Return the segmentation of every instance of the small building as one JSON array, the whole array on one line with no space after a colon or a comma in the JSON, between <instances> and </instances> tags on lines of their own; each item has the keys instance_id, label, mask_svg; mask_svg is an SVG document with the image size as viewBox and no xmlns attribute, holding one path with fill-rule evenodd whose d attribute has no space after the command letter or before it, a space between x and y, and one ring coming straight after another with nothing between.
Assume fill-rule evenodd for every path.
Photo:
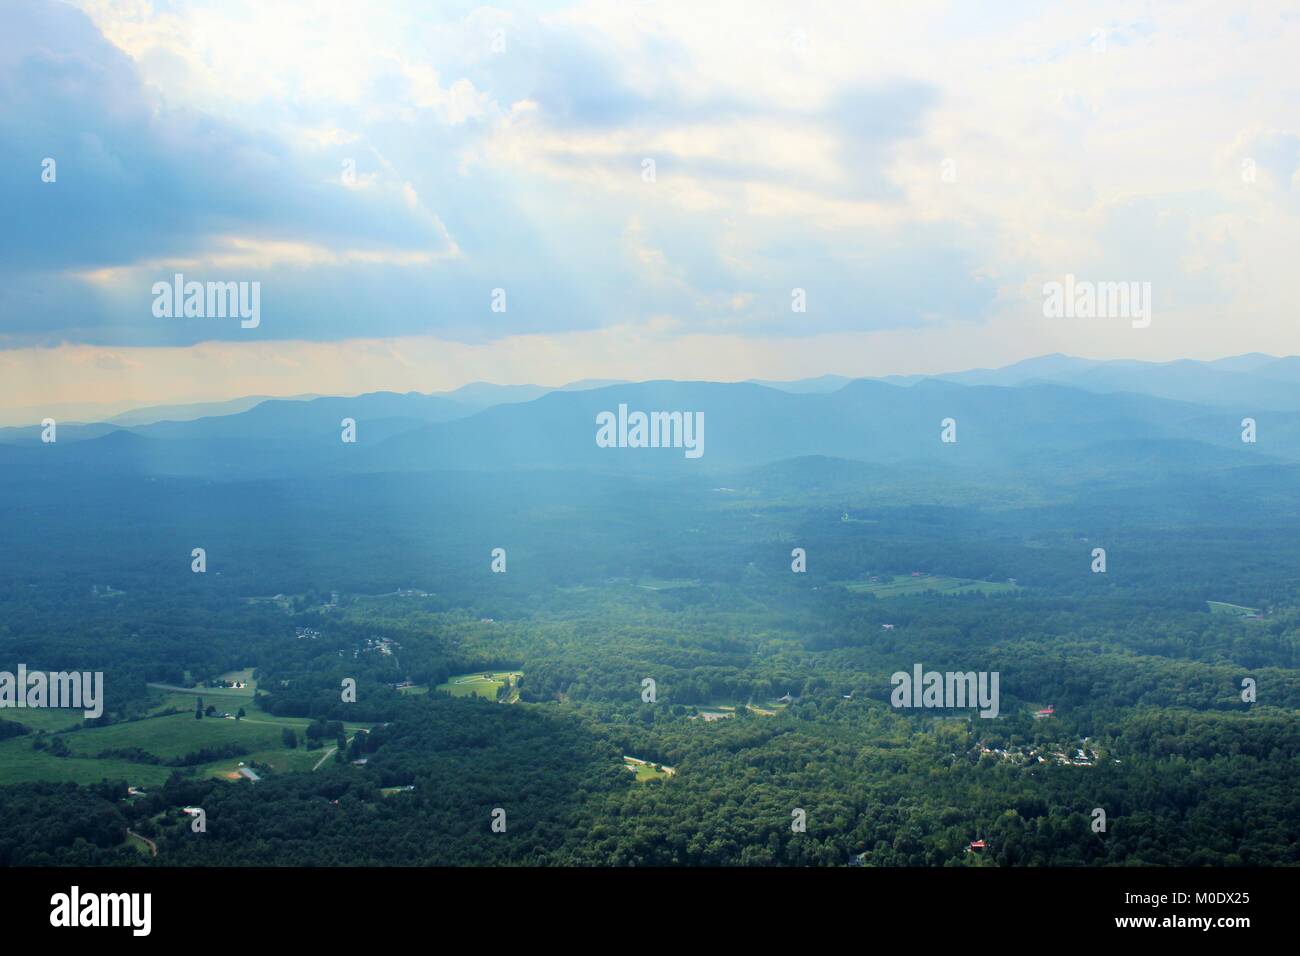
<instances>
[{"instance_id":1,"label":"small building","mask_svg":"<svg viewBox=\"0 0 1300 956\"><path fill-rule=\"evenodd\" d=\"M986 849L987 845L985 840L981 839L980 840L972 841L967 848L967 852L977 852Z\"/></svg>"},{"instance_id":2,"label":"small building","mask_svg":"<svg viewBox=\"0 0 1300 956\"><path fill-rule=\"evenodd\" d=\"M787 692L787 693L778 699L778 703L788 704L792 703L794 699L792 698L791 694Z\"/></svg>"},{"instance_id":3,"label":"small building","mask_svg":"<svg viewBox=\"0 0 1300 956\"><path fill-rule=\"evenodd\" d=\"M1053 705L1048 705L1047 707L1036 712L1035 711L1034 718L1036 719L1053 718L1055 713Z\"/></svg>"},{"instance_id":4,"label":"small building","mask_svg":"<svg viewBox=\"0 0 1300 956\"><path fill-rule=\"evenodd\" d=\"M239 774L252 782L259 782L261 779L259 775L251 768L242 765L239 769Z\"/></svg>"},{"instance_id":5,"label":"small building","mask_svg":"<svg viewBox=\"0 0 1300 956\"><path fill-rule=\"evenodd\" d=\"M891 623L885 623L880 626L884 630L891 630L895 629L895 625Z\"/></svg>"}]
</instances>

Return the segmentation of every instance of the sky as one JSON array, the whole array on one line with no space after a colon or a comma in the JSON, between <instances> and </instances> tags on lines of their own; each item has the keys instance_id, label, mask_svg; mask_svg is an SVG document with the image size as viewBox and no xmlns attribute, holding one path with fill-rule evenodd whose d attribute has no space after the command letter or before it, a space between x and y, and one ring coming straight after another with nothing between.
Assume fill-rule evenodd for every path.
<instances>
[{"instance_id":1,"label":"sky","mask_svg":"<svg viewBox=\"0 0 1300 956\"><path fill-rule=\"evenodd\" d=\"M1300 6L1295 3L886 3L622 0L529 4L197 2L0 0L0 409L209 401L242 395L444 390L475 380L556 385L583 378L743 380L952 371L1050 353L1159 360L1300 352L1292 263L1300 242ZM1045 283L1080 281L1149 283L1151 320L1045 316ZM257 326L228 317L158 314L155 285L179 274L189 281L258 284Z\"/></svg>"}]
</instances>

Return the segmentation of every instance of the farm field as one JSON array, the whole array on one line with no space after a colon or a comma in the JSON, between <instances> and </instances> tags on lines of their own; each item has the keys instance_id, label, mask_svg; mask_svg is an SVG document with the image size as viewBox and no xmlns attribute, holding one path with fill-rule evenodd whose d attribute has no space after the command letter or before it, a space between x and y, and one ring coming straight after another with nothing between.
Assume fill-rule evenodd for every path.
<instances>
[{"instance_id":1,"label":"farm field","mask_svg":"<svg viewBox=\"0 0 1300 956\"><path fill-rule=\"evenodd\" d=\"M237 779L240 762L261 764L277 771L310 771L329 747L308 749L304 738L310 719L267 715L249 698L177 691L160 696L156 716L99 727L80 727L79 711L30 710L21 722L35 731L45 731L38 739L51 746L57 739L67 751L62 757L47 749L35 749L36 733L0 741L0 785L38 781L96 783L104 779L125 780L128 784L143 787L162 785L176 770L191 771L196 775ZM168 766L165 762L205 749L232 746L246 747L247 753L183 767ZM218 707L244 707L247 716L239 720L217 717L193 718L192 705L197 696ZM139 749L164 761L154 764L98 754ZM300 741L296 748L285 747L283 730L292 729ZM346 732L353 736L362 725L344 724ZM27 719L28 715L41 715L41 721ZM165 713L170 709L179 709L181 713Z\"/></svg>"},{"instance_id":2,"label":"farm field","mask_svg":"<svg viewBox=\"0 0 1300 956\"><path fill-rule=\"evenodd\" d=\"M739 707L743 707L753 714L764 716L774 716L786 708L787 704L779 700L771 700L760 703L751 702L742 704L734 700L713 700L704 704L692 705L700 715L706 713L733 716Z\"/></svg>"},{"instance_id":3,"label":"farm field","mask_svg":"<svg viewBox=\"0 0 1300 956\"><path fill-rule=\"evenodd\" d=\"M36 782L71 782L81 784L93 784L105 779L126 781L132 785L144 787L163 784L175 768L138 763L119 759L96 759L62 758L54 756L47 751L32 750L32 740L30 736L13 738L0 742L0 785Z\"/></svg>"},{"instance_id":4,"label":"farm field","mask_svg":"<svg viewBox=\"0 0 1300 956\"><path fill-rule=\"evenodd\" d=\"M84 710L63 708L7 708L0 712L0 718L21 724L33 730L52 732L67 730L81 726L84 720Z\"/></svg>"},{"instance_id":5,"label":"farm field","mask_svg":"<svg viewBox=\"0 0 1300 956\"><path fill-rule=\"evenodd\" d=\"M942 594L984 593L989 594L1009 593L1020 589L1018 585L1008 582L992 582L938 575L925 575L917 577L900 575L895 575L891 578L883 577L876 581L846 583L845 588L856 593L869 593L881 598L904 596L932 592Z\"/></svg>"},{"instance_id":6,"label":"farm field","mask_svg":"<svg viewBox=\"0 0 1300 956\"><path fill-rule=\"evenodd\" d=\"M636 587L646 590L657 591L672 590L699 587L699 581L691 579L674 579L642 578L637 582Z\"/></svg>"},{"instance_id":7,"label":"farm field","mask_svg":"<svg viewBox=\"0 0 1300 956\"><path fill-rule=\"evenodd\" d=\"M1245 617L1246 615L1259 614L1259 609L1224 602L1212 601L1206 601L1211 613Z\"/></svg>"},{"instance_id":8,"label":"farm field","mask_svg":"<svg viewBox=\"0 0 1300 956\"><path fill-rule=\"evenodd\" d=\"M451 676L448 681L435 687L437 691L448 693L456 697L478 696L493 700L497 699L498 689L503 686L510 685L511 689L508 699L511 703L519 698L514 686L523 672L512 672L475 672Z\"/></svg>"}]
</instances>

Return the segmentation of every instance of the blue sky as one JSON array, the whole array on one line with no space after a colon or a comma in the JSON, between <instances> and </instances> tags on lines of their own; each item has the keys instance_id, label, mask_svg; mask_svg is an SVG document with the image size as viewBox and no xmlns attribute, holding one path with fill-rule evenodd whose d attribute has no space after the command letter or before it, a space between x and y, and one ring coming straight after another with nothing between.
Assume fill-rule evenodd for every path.
<instances>
[{"instance_id":1,"label":"blue sky","mask_svg":"<svg viewBox=\"0 0 1300 956\"><path fill-rule=\"evenodd\" d=\"M0 168L7 218L0 235L0 402L31 407L47 402L203 400L241 394L449 388L474 379L555 383L586 377L736 378L936 371L1060 351L1096 357L1213 357L1247 351L1298 352L1288 265L1300 231L1299 14L1288 4L1092 4L1085 12L1043 5L893 4L603 2L509 5L188 3L97 0L71 5L0 0ZM1045 320L1041 286L1066 275L1152 283L1153 323ZM155 318L150 287L178 272L196 280L261 282L262 322L253 330L228 320ZM43 158L57 161L56 181L41 181ZM490 310L495 288L506 290L506 312ZM793 289L805 289L807 311L791 310Z\"/></svg>"}]
</instances>

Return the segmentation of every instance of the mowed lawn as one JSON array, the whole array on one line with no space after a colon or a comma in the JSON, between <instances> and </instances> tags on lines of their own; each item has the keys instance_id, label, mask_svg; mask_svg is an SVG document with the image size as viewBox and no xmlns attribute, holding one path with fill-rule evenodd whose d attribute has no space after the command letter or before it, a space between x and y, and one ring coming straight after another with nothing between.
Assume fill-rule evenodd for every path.
<instances>
[{"instance_id":1,"label":"mowed lawn","mask_svg":"<svg viewBox=\"0 0 1300 956\"><path fill-rule=\"evenodd\" d=\"M125 780L132 785L146 787L163 783L174 769L116 759L104 760L54 757L47 752L32 750L32 737L18 737L0 742L0 785L43 781L52 782L97 783L104 779Z\"/></svg>"},{"instance_id":2,"label":"mowed lawn","mask_svg":"<svg viewBox=\"0 0 1300 956\"><path fill-rule=\"evenodd\" d=\"M198 721L189 713L159 717L62 734L61 738L74 755L88 757L105 750L137 748L164 759L180 757L205 747L217 747L238 744L257 750L278 748L281 744L282 727L268 723L206 717Z\"/></svg>"},{"instance_id":3,"label":"mowed lawn","mask_svg":"<svg viewBox=\"0 0 1300 956\"><path fill-rule=\"evenodd\" d=\"M22 724L30 729L52 732L66 730L80 726L84 719L84 710L59 708L4 708L0 713L0 718Z\"/></svg>"},{"instance_id":4,"label":"mowed lawn","mask_svg":"<svg viewBox=\"0 0 1300 956\"><path fill-rule=\"evenodd\" d=\"M1232 615L1235 616L1243 616L1259 613L1259 609L1232 604L1225 602L1211 601L1207 601L1208 606L1211 613Z\"/></svg>"},{"instance_id":5,"label":"mowed lawn","mask_svg":"<svg viewBox=\"0 0 1300 956\"><path fill-rule=\"evenodd\" d=\"M478 696L495 700L499 688L508 684L512 685L522 676L522 672L474 672L450 677L448 681L435 687L437 691L445 692L457 697Z\"/></svg>"},{"instance_id":6,"label":"mowed lawn","mask_svg":"<svg viewBox=\"0 0 1300 956\"><path fill-rule=\"evenodd\" d=\"M628 756L623 756L624 766L629 770L635 772L636 782L642 783L652 780L667 780L672 774L670 770L663 769L658 765L636 758Z\"/></svg>"},{"instance_id":7,"label":"mowed lawn","mask_svg":"<svg viewBox=\"0 0 1300 956\"><path fill-rule=\"evenodd\" d=\"M883 577L874 582L850 582L845 585L848 590L861 593L870 593L882 598L903 596L929 592L944 594L982 593L993 594L1007 593L1019 590L1019 586L1008 582L992 582L937 575L919 577L896 575L891 577Z\"/></svg>"}]
</instances>

